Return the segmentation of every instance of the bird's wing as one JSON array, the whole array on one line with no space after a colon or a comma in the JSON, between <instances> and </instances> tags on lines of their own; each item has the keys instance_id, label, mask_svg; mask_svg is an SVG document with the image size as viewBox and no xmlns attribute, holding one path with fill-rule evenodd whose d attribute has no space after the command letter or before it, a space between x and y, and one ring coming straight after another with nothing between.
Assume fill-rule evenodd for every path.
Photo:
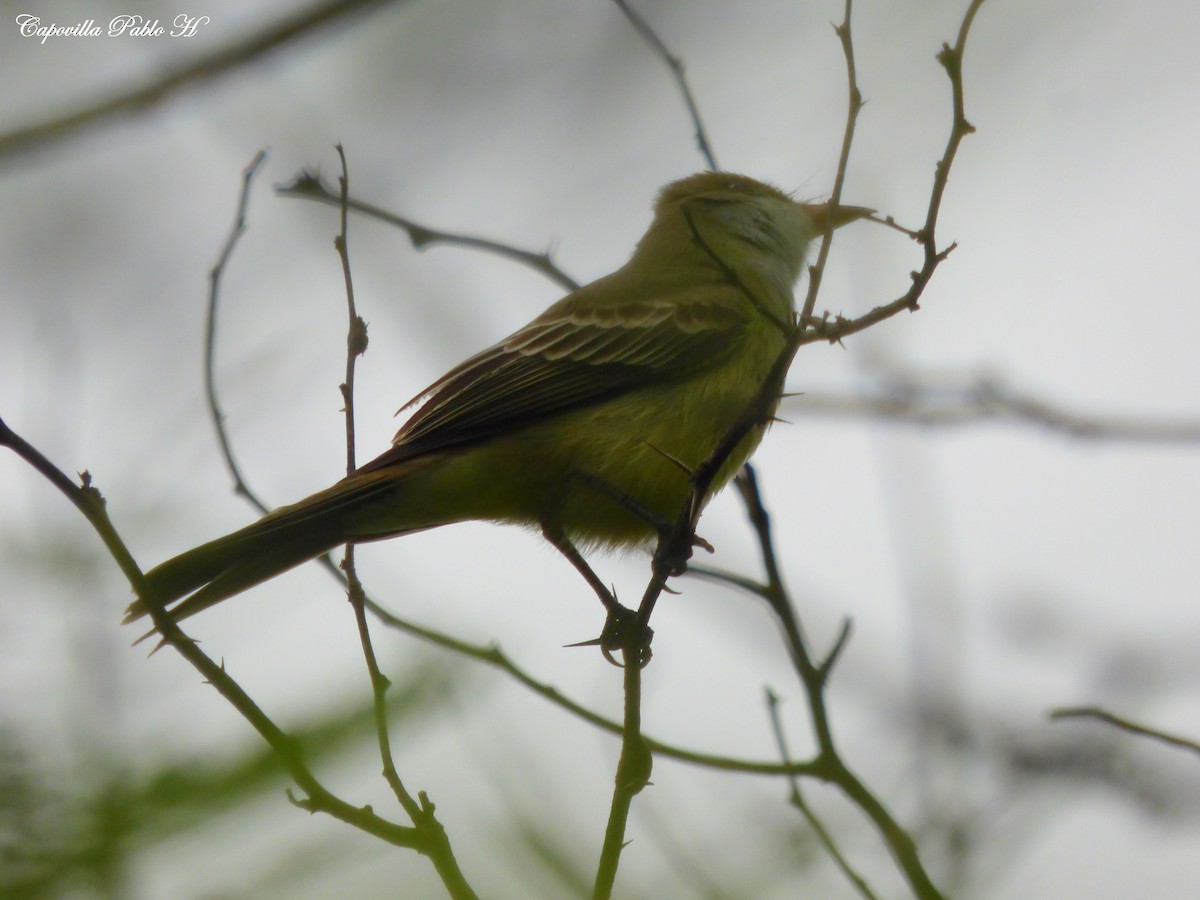
<instances>
[{"instance_id":1,"label":"bird's wing","mask_svg":"<svg viewBox=\"0 0 1200 900\"><path fill-rule=\"evenodd\" d=\"M605 307L588 304L578 292L564 299L510 337L457 366L403 407L427 399L395 436L393 448L363 467L363 471L384 467L433 451L477 442L570 409L586 406L645 385L681 377L714 363L733 351L746 313L718 288L633 304Z\"/></svg>"}]
</instances>

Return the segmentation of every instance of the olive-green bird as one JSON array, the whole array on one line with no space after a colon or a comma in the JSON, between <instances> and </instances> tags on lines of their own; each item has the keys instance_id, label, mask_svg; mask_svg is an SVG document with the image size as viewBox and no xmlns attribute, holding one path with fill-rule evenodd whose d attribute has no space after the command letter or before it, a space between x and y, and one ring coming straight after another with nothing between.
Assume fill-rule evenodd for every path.
<instances>
[{"instance_id":1,"label":"olive-green bird","mask_svg":"<svg viewBox=\"0 0 1200 900\"><path fill-rule=\"evenodd\" d=\"M621 269L571 292L514 334L457 366L414 398L424 401L398 432L390 449L324 491L274 511L254 524L179 555L146 573L147 590L181 620L341 544L380 540L466 520L482 520L536 528L559 544L591 549L648 545L657 537L650 518L674 522L692 490L684 467L695 467L708 456L759 392L786 340L780 325L794 320L794 291L810 242L825 230L829 206L800 204L775 188L742 175L719 172L694 175L667 185L658 196L651 225ZM747 436L723 466L705 502L733 476L760 442L765 426ZM869 209L837 207L835 226L868 215ZM126 622L146 614L141 599L130 606Z\"/></svg>"}]
</instances>

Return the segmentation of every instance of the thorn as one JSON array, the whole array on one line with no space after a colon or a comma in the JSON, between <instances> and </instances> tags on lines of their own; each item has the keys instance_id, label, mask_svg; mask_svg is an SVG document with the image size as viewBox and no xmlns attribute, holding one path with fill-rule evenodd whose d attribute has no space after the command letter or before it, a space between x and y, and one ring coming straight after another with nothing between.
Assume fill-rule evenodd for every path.
<instances>
[{"instance_id":1,"label":"thorn","mask_svg":"<svg viewBox=\"0 0 1200 900\"><path fill-rule=\"evenodd\" d=\"M575 648L593 646L600 646L602 643L602 638L598 637L596 638L564 645L563 648Z\"/></svg>"},{"instance_id":2,"label":"thorn","mask_svg":"<svg viewBox=\"0 0 1200 900\"><path fill-rule=\"evenodd\" d=\"M690 478L693 474L692 470L688 465L678 458L649 442L645 442L648 447L661 455L676 466Z\"/></svg>"},{"instance_id":3,"label":"thorn","mask_svg":"<svg viewBox=\"0 0 1200 900\"><path fill-rule=\"evenodd\" d=\"M623 664L614 657L612 653L612 648L608 644L603 636L584 641L563 645L564 649L569 648L576 648L596 646L600 647L603 656L607 662L616 667L623 668Z\"/></svg>"}]
</instances>

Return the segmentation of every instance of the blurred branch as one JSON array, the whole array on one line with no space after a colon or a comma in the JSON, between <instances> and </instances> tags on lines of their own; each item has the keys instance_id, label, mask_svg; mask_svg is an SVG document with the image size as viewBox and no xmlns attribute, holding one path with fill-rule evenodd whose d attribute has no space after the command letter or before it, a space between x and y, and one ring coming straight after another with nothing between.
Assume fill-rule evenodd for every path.
<instances>
[{"instance_id":1,"label":"blurred branch","mask_svg":"<svg viewBox=\"0 0 1200 900\"><path fill-rule=\"evenodd\" d=\"M847 879L861 895L869 900L878 900L877 896L866 881L850 864L838 846L832 835L810 807L801 789L798 777L792 776L790 780L790 803L801 812L821 844ZM785 764L789 762L790 756L782 721L779 711L779 697L768 687L765 692L769 718L781 758Z\"/></svg>"},{"instance_id":2,"label":"blurred branch","mask_svg":"<svg viewBox=\"0 0 1200 900\"><path fill-rule=\"evenodd\" d=\"M792 406L791 413L805 416L878 417L928 426L956 426L993 421L1035 425L1076 438L1154 442L1200 442L1200 420L1160 418L1086 412L1055 403L1016 388L997 378L984 375L950 379L929 374L906 373L891 376L874 392L836 394L805 391Z\"/></svg>"},{"instance_id":3,"label":"blurred branch","mask_svg":"<svg viewBox=\"0 0 1200 900\"><path fill-rule=\"evenodd\" d=\"M77 103L72 111L0 134L0 161L73 139L88 129L115 122L121 116L144 113L185 89L199 86L229 74L326 26L346 21L357 15L388 5L398 0L326 0L262 28L247 37L241 37L205 56L174 68L161 77L147 84L117 92L103 100Z\"/></svg>"},{"instance_id":4,"label":"blurred branch","mask_svg":"<svg viewBox=\"0 0 1200 900\"><path fill-rule=\"evenodd\" d=\"M415 249L422 250L431 245L444 244L477 250L514 261L533 269L570 292L580 285L555 265L547 253L536 253L479 237L435 230L367 203L348 197L346 203L348 208L400 228L406 232ZM297 175L291 184L276 187L276 193L281 197L308 199L337 207L342 203L341 198L327 188L315 173L306 172Z\"/></svg>"},{"instance_id":5,"label":"blurred branch","mask_svg":"<svg viewBox=\"0 0 1200 900\"><path fill-rule=\"evenodd\" d=\"M627 0L614 0L616 5L640 34L669 68L675 81L693 124L697 147L711 171L720 171L685 74L685 65L681 59L673 55L662 40L641 15L628 4Z\"/></svg>"},{"instance_id":6,"label":"blurred branch","mask_svg":"<svg viewBox=\"0 0 1200 900\"><path fill-rule=\"evenodd\" d=\"M1170 734L1163 731L1145 726L1097 707L1071 707L1052 710L1048 717L1054 721L1072 718L1083 718L1097 720L1114 726L1130 733L1149 737L1166 745L1188 750L1200 754L1200 741Z\"/></svg>"},{"instance_id":7,"label":"blurred branch","mask_svg":"<svg viewBox=\"0 0 1200 900\"><path fill-rule=\"evenodd\" d=\"M222 826L219 817L253 816L262 803L278 800L280 776L288 773L279 755L254 734L235 748L209 748L200 756L183 754L176 762L147 757L131 769L127 755L113 756L95 742L80 746L67 779L48 778L46 756L22 745L20 731L9 719L0 726L0 871L0 898L114 897L131 895L125 876L180 841L202 841ZM300 753L313 765L340 767L360 761L363 744L373 736L373 706L357 705L357 698L323 697L319 708L308 709L305 724L289 731ZM240 883L241 896L292 896L278 880L301 885L318 876L313 863L330 879L345 871L347 842L323 839L321 853L314 854L311 844L299 855L281 846L264 846L257 858L260 889ZM411 730L426 726L443 706L454 682L448 665L431 660L415 665L389 696L389 710Z\"/></svg>"}]
</instances>

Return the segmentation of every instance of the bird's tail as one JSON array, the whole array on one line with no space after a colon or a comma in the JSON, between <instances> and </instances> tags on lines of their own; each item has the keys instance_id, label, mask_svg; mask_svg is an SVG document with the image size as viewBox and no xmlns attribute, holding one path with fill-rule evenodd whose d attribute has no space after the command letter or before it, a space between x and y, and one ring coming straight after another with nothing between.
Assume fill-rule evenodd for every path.
<instances>
[{"instance_id":1,"label":"bird's tail","mask_svg":"<svg viewBox=\"0 0 1200 900\"><path fill-rule=\"evenodd\" d=\"M379 500L395 486L395 480L382 471L366 476L352 476L298 503L277 509L250 526L187 551L155 567L144 575L147 594L170 609L175 620L182 620L350 540L368 540L386 535L355 535L352 524L362 506ZM128 607L124 624L147 615L146 601L140 598Z\"/></svg>"}]
</instances>

